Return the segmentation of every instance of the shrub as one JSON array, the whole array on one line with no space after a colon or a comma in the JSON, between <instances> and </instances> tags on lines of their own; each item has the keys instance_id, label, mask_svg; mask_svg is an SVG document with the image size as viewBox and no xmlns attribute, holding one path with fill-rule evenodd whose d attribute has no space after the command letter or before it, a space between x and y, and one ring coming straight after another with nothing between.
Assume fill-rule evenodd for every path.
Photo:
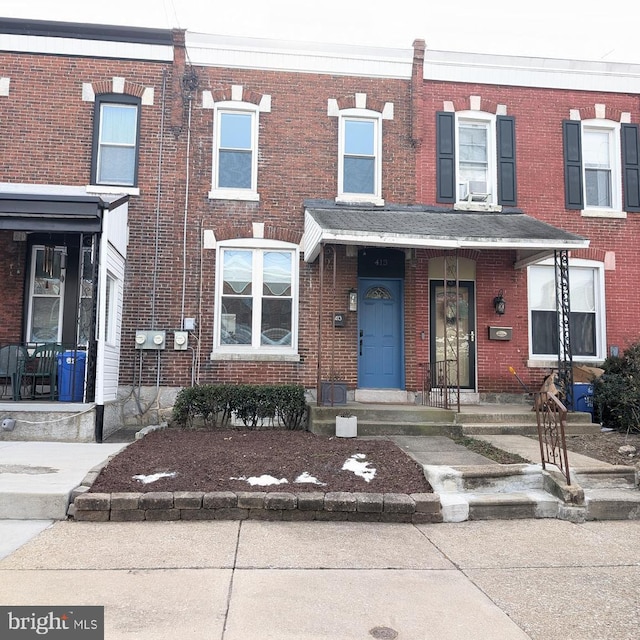
<instances>
[{"instance_id":1,"label":"shrub","mask_svg":"<svg viewBox=\"0 0 640 640\"><path fill-rule=\"evenodd\" d=\"M223 384L219 385L198 385L182 389L178 394L173 409L173 421L179 426L193 428L201 422L205 428L228 427L232 416L237 417L247 428L254 429L261 426L282 427L288 429L300 429L305 427L307 410L303 386L297 385L238 385Z\"/></svg>"},{"instance_id":2,"label":"shrub","mask_svg":"<svg viewBox=\"0 0 640 640\"><path fill-rule=\"evenodd\" d=\"M605 373L594 381L594 411L603 425L617 430L624 431L640 430L640 343L635 343L625 350L622 356L612 356L606 359L602 367Z\"/></svg>"}]
</instances>

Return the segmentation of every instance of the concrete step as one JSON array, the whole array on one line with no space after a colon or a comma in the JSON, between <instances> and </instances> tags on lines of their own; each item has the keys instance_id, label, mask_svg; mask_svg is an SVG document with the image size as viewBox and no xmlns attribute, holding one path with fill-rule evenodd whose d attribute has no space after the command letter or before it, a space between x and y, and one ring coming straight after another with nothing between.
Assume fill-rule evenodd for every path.
<instances>
[{"instance_id":1,"label":"concrete step","mask_svg":"<svg viewBox=\"0 0 640 640\"><path fill-rule=\"evenodd\" d=\"M533 518L557 518L559 510L560 502L557 498L542 490L532 490L527 492L518 492L490 494L482 494L470 495L468 499L469 511L468 520L516 519Z\"/></svg>"},{"instance_id":2,"label":"concrete step","mask_svg":"<svg viewBox=\"0 0 640 640\"><path fill-rule=\"evenodd\" d=\"M440 498L444 522L487 519L542 518L556 518L579 522L594 520L640 519L640 493L637 473L634 467L608 465L574 468L571 475L572 483L567 485L564 476L552 467L545 470L538 464L520 464L516 465L473 465L453 467L433 465L423 465L425 476Z\"/></svg>"},{"instance_id":3,"label":"concrete step","mask_svg":"<svg viewBox=\"0 0 640 640\"><path fill-rule=\"evenodd\" d=\"M586 520L636 520L640 519L640 493L637 489L619 488L601 488L593 489L585 489L585 502L586 512L585 516Z\"/></svg>"},{"instance_id":4,"label":"concrete step","mask_svg":"<svg viewBox=\"0 0 640 640\"><path fill-rule=\"evenodd\" d=\"M455 414L455 421L460 424L468 425L485 423L490 424L516 422L519 424L537 424L537 419L536 412L523 406L521 410L514 410L513 406L505 410L499 407L485 406L475 409L463 407L461 412ZM592 424L592 415L587 412L569 412L567 416L567 422L572 424L579 423L583 423Z\"/></svg>"},{"instance_id":5,"label":"concrete step","mask_svg":"<svg viewBox=\"0 0 640 640\"><path fill-rule=\"evenodd\" d=\"M537 423L516 421L511 422L479 423L472 423L464 422L460 424L463 435L514 435L537 436ZM579 421L577 422L568 422L566 427L565 434L570 435L594 434L600 432L600 425L588 422Z\"/></svg>"},{"instance_id":6,"label":"concrete step","mask_svg":"<svg viewBox=\"0 0 640 640\"><path fill-rule=\"evenodd\" d=\"M391 423L398 422L423 424L421 423L455 423L455 411L418 405L380 405L349 403L345 405L325 406L309 405L309 417L311 422L333 420L336 416L348 413L356 416L360 419L375 422Z\"/></svg>"},{"instance_id":7,"label":"concrete step","mask_svg":"<svg viewBox=\"0 0 640 640\"><path fill-rule=\"evenodd\" d=\"M358 435L447 435L452 437L460 435L497 434L537 435L537 421L535 412L527 405L464 405L459 413L453 410L415 405L399 405L365 404L355 402L344 405L326 406L309 405L309 430L314 433L328 435L335 434L335 417L347 413L358 417ZM567 434L598 433L600 426L591 423L591 414L584 412L569 413L567 420Z\"/></svg>"},{"instance_id":8,"label":"concrete step","mask_svg":"<svg viewBox=\"0 0 640 640\"><path fill-rule=\"evenodd\" d=\"M460 426L449 423L445 423L387 422L379 422L368 420L357 419L357 436L384 436L395 435L418 436L441 436L456 437L463 434ZM310 426L310 431L319 435L335 435L336 428L335 423L335 418L328 420L314 421Z\"/></svg>"}]
</instances>

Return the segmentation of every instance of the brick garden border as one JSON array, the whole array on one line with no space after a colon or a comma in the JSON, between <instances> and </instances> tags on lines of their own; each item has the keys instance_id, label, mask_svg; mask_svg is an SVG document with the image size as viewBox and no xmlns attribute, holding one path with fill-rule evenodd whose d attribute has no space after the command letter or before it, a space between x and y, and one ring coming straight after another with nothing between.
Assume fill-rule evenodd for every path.
<instances>
[{"instance_id":1,"label":"brick garden border","mask_svg":"<svg viewBox=\"0 0 640 640\"><path fill-rule=\"evenodd\" d=\"M67 516L78 521L102 522L113 521L164 521L243 520L247 519L277 521L344 521L410 523L418 524L439 523L443 521L440 499L437 493L402 494L398 493L304 492L227 492L160 492L90 493L90 488L100 472L117 454L114 454L88 472L82 482L71 494ZM143 437L152 427L144 430L139 437Z\"/></svg>"},{"instance_id":2,"label":"brick garden border","mask_svg":"<svg viewBox=\"0 0 640 640\"><path fill-rule=\"evenodd\" d=\"M86 491L75 497L68 514L78 521L104 522L109 521L245 520L322 521L392 522L421 524L442 522L441 506L438 494L424 493L407 495L394 493L306 492L301 493L279 492L195 492L91 493Z\"/></svg>"}]
</instances>

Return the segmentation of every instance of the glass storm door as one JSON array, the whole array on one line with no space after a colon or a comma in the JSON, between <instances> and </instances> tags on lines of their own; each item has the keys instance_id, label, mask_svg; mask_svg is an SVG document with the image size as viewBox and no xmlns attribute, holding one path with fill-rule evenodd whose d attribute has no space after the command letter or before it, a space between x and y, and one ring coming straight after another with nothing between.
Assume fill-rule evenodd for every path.
<instances>
[{"instance_id":1,"label":"glass storm door","mask_svg":"<svg viewBox=\"0 0 640 640\"><path fill-rule=\"evenodd\" d=\"M446 293L443 281L430 281L430 358L435 378L431 383L435 386L441 386L444 381L442 377L446 375L447 386L457 386L459 373L459 388L475 390L476 384L474 290L474 282L460 282L456 292L455 281L447 284Z\"/></svg>"},{"instance_id":2,"label":"glass storm door","mask_svg":"<svg viewBox=\"0 0 640 640\"><path fill-rule=\"evenodd\" d=\"M358 387L363 388L404 388L404 365L402 319L402 280L384 280L359 278L358 375Z\"/></svg>"},{"instance_id":3,"label":"glass storm door","mask_svg":"<svg viewBox=\"0 0 640 640\"><path fill-rule=\"evenodd\" d=\"M30 279L30 292L27 331L27 341L34 343L61 342L62 337L62 318L64 294L65 270L64 264L66 256L65 248L48 246L34 246L32 255Z\"/></svg>"}]
</instances>

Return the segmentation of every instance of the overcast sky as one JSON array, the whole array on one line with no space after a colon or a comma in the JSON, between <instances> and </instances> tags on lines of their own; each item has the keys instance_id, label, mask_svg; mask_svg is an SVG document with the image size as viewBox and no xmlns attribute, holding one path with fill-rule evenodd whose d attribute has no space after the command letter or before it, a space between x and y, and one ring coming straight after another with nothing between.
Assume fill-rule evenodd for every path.
<instances>
[{"instance_id":1,"label":"overcast sky","mask_svg":"<svg viewBox=\"0 0 640 640\"><path fill-rule=\"evenodd\" d=\"M0 0L0 17L11 17L167 28L176 27L213 34L407 48L419 37L432 49L640 63L640 0L583 0L579 3L561 0L417 0L236 0L231 2L219 0L108 0L104 2L88 0Z\"/></svg>"}]
</instances>

